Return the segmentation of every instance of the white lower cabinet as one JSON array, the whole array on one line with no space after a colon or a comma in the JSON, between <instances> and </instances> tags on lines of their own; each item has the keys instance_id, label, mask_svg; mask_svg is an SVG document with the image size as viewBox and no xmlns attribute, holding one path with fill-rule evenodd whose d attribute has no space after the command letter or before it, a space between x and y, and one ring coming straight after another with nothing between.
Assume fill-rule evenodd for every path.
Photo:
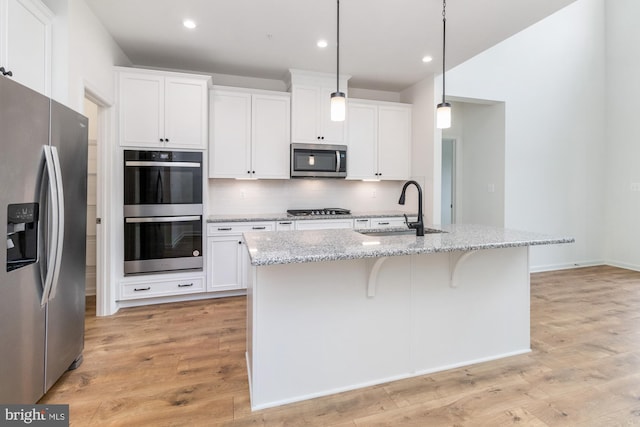
<instances>
[{"instance_id":1,"label":"white lower cabinet","mask_svg":"<svg viewBox=\"0 0 640 427\"><path fill-rule=\"evenodd\" d=\"M211 292L241 289L246 288L246 279L244 273L249 260L246 255L242 233L250 231L273 231L276 227L275 222L271 221L263 222L209 223L207 230L207 254L208 259L207 266L207 291Z\"/></svg>"},{"instance_id":2,"label":"white lower cabinet","mask_svg":"<svg viewBox=\"0 0 640 427\"><path fill-rule=\"evenodd\" d=\"M295 228L297 230L309 230L332 229L353 229L353 219L337 219L315 220L300 220L296 221Z\"/></svg>"},{"instance_id":3,"label":"white lower cabinet","mask_svg":"<svg viewBox=\"0 0 640 427\"><path fill-rule=\"evenodd\" d=\"M171 296L203 292L204 290L204 279L201 277L187 277L182 279L175 278L162 280L154 279L149 279L137 281L125 282L121 283L121 291L120 300L130 300L147 298Z\"/></svg>"}]
</instances>

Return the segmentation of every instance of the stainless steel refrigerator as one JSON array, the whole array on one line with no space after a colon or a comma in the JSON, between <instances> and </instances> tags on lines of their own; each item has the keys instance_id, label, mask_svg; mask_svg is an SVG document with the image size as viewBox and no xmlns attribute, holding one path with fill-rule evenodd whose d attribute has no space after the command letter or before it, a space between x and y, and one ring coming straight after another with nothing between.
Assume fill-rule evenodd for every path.
<instances>
[{"instance_id":1,"label":"stainless steel refrigerator","mask_svg":"<svg viewBox=\"0 0 640 427\"><path fill-rule=\"evenodd\" d=\"M84 341L87 163L88 122L85 117L60 104L5 77L0 77L0 226L6 229L6 243L0 246L0 404L34 404L41 398L65 371L81 363Z\"/></svg>"}]
</instances>

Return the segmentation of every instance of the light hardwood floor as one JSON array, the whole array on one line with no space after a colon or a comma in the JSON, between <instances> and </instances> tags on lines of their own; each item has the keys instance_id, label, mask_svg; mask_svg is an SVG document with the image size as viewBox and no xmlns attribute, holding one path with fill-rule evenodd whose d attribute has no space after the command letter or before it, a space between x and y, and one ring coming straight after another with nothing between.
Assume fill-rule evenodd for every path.
<instances>
[{"instance_id":1,"label":"light hardwood floor","mask_svg":"<svg viewBox=\"0 0 640 427\"><path fill-rule=\"evenodd\" d=\"M241 297L125 309L112 317L96 318L92 309L87 312L84 363L76 371L68 372L39 403L70 403L71 426L463 426L617 426L640 425L640 273L611 267L591 267L571 270L532 274L531 279L532 320L532 353L381 385L251 413L245 362L245 299Z\"/></svg>"}]
</instances>

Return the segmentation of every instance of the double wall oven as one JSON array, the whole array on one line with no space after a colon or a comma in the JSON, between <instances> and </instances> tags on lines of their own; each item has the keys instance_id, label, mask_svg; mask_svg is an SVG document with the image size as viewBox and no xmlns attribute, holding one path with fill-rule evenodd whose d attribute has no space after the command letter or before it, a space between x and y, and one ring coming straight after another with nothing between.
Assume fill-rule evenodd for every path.
<instances>
[{"instance_id":1,"label":"double wall oven","mask_svg":"<svg viewBox=\"0 0 640 427\"><path fill-rule=\"evenodd\" d=\"M203 169L202 152L152 151L124 150L124 271L125 275L147 273L199 269L203 268L202 246L203 218Z\"/></svg>"}]
</instances>

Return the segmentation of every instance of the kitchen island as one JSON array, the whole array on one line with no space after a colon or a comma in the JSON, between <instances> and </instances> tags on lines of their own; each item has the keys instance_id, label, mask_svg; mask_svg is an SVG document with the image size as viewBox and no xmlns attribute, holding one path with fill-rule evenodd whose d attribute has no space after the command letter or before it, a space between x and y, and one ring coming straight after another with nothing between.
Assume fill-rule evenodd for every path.
<instances>
[{"instance_id":1,"label":"kitchen island","mask_svg":"<svg viewBox=\"0 0 640 427\"><path fill-rule=\"evenodd\" d=\"M443 233L427 233L423 238L412 235L366 235L353 230L327 230L245 233L244 237L251 262L248 272L247 358L252 406L254 410L523 353L530 351L529 331L529 246L569 243L574 239L483 226L454 225L442 228Z\"/></svg>"}]
</instances>

